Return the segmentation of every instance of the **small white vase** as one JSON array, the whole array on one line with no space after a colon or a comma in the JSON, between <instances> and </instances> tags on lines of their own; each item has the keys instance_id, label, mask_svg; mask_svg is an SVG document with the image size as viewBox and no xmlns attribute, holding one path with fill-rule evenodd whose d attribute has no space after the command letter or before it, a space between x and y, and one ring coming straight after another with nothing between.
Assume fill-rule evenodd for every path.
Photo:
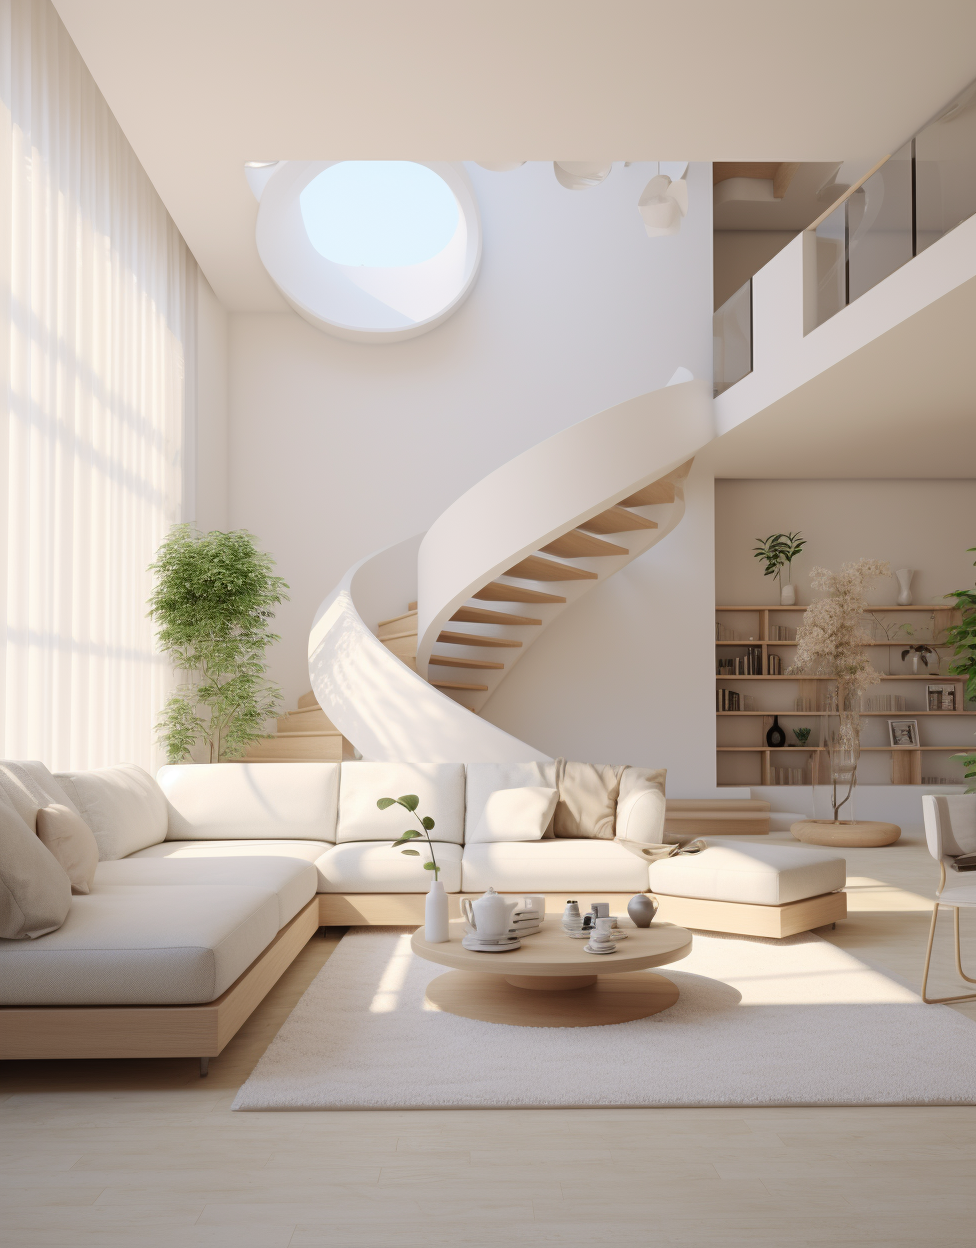
<instances>
[{"instance_id":1,"label":"small white vase","mask_svg":"<svg viewBox=\"0 0 976 1248\"><path fill-rule=\"evenodd\" d=\"M795 586L790 582L780 584L780 601L781 605L795 605L796 597Z\"/></svg>"},{"instance_id":2,"label":"small white vase","mask_svg":"<svg viewBox=\"0 0 976 1248\"><path fill-rule=\"evenodd\" d=\"M898 581L900 589L897 599L898 605L906 606L912 604L913 600L910 586L914 574L914 570L905 568L894 571Z\"/></svg>"},{"instance_id":3,"label":"small white vase","mask_svg":"<svg viewBox=\"0 0 976 1248\"><path fill-rule=\"evenodd\" d=\"M424 936L427 941L433 943L443 943L449 941L448 910L448 899L443 883L435 880L431 884L425 903L425 923Z\"/></svg>"}]
</instances>

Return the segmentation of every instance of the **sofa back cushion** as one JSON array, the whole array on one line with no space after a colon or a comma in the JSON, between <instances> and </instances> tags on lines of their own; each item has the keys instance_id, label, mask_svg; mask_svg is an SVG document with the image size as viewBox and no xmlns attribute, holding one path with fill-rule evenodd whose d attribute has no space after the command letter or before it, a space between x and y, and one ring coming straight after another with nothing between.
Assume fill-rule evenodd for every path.
<instances>
[{"instance_id":1,"label":"sofa back cushion","mask_svg":"<svg viewBox=\"0 0 976 1248\"><path fill-rule=\"evenodd\" d=\"M538 762L512 763L468 763L466 769L465 822L465 837L474 843L474 836L489 798L495 791L522 788L556 788L555 761L542 763ZM544 835L546 839L553 839L551 822Z\"/></svg>"},{"instance_id":2,"label":"sofa back cushion","mask_svg":"<svg viewBox=\"0 0 976 1248\"><path fill-rule=\"evenodd\" d=\"M420 832L416 818L402 807L394 806L381 811L377 807L377 800L384 797L396 798L410 794L418 796L417 815L432 817L435 826L431 834L431 840L463 844L465 777L463 764L386 763L358 761L342 764L336 842L373 841L395 841L408 827Z\"/></svg>"},{"instance_id":3,"label":"sofa back cushion","mask_svg":"<svg viewBox=\"0 0 976 1248\"><path fill-rule=\"evenodd\" d=\"M19 940L39 937L57 929L64 923L71 905L71 884L65 871L24 820L4 792L0 789L0 939Z\"/></svg>"},{"instance_id":4,"label":"sofa back cushion","mask_svg":"<svg viewBox=\"0 0 976 1248\"><path fill-rule=\"evenodd\" d=\"M646 844L660 844L664 842L666 770L628 767L623 772L617 801L616 824L616 838Z\"/></svg>"},{"instance_id":5,"label":"sofa back cushion","mask_svg":"<svg viewBox=\"0 0 976 1248\"><path fill-rule=\"evenodd\" d=\"M163 841L167 832L168 817L166 799L160 787L148 773L134 764L122 764L104 769L56 773L54 778L70 799L92 831L98 846L99 860L114 860Z\"/></svg>"},{"instance_id":6,"label":"sofa back cushion","mask_svg":"<svg viewBox=\"0 0 976 1248\"><path fill-rule=\"evenodd\" d=\"M76 814L80 814L71 800L44 764L38 761L3 760L0 764L0 789L8 798L18 813L32 831L36 829L36 813L42 807L57 803L66 806Z\"/></svg>"},{"instance_id":7,"label":"sofa back cushion","mask_svg":"<svg viewBox=\"0 0 976 1248\"><path fill-rule=\"evenodd\" d=\"M156 778L168 802L167 840L215 840L268 839L335 841L340 763L229 763L162 766Z\"/></svg>"}]
</instances>

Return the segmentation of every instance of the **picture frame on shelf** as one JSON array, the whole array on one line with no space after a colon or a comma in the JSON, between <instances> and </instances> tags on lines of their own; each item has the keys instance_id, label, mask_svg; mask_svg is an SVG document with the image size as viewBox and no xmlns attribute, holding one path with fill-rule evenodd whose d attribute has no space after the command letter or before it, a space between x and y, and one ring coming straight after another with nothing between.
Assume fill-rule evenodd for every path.
<instances>
[{"instance_id":1,"label":"picture frame on shelf","mask_svg":"<svg viewBox=\"0 0 976 1248\"><path fill-rule=\"evenodd\" d=\"M888 720L889 738L891 748L919 748L919 737L917 721L913 719Z\"/></svg>"}]
</instances>

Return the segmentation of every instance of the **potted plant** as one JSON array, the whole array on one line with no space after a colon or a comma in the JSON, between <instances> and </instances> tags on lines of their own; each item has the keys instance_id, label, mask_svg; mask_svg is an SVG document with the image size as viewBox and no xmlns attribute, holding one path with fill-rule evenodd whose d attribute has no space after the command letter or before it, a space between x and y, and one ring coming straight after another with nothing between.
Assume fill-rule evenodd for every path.
<instances>
[{"instance_id":1,"label":"potted plant","mask_svg":"<svg viewBox=\"0 0 976 1248\"><path fill-rule=\"evenodd\" d=\"M425 839L431 859L423 864L424 869L434 873L425 904L425 940L434 943L443 943L449 940L447 893L438 878L440 869L436 861L434 846L429 834L436 825L432 817L418 815L419 797L415 795L404 795L397 798L386 797L378 799L377 806L381 811L397 805L411 813L420 825L421 831L408 829L393 843L392 848L398 848L406 844L409 848L401 849L401 853L408 856L420 856L420 852L409 843L417 839Z\"/></svg>"},{"instance_id":2,"label":"potted plant","mask_svg":"<svg viewBox=\"0 0 976 1248\"><path fill-rule=\"evenodd\" d=\"M200 533L190 525L174 526L150 567L156 576L149 614L158 625L157 644L184 676L161 713L156 732L170 763L191 762L195 751L211 763L242 757L252 743L269 735L262 726L280 707L281 690L266 679L265 650L281 638L269 630L273 607L287 598L285 581L272 574L273 559L257 549L254 537L245 531Z\"/></svg>"},{"instance_id":3,"label":"potted plant","mask_svg":"<svg viewBox=\"0 0 976 1248\"><path fill-rule=\"evenodd\" d=\"M976 588L951 592L945 597L955 599L955 608L959 610L961 617L960 622L949 627L946 634L946 644L953 647L954 658L948 670L952 674L966 677L964 701L976 700ZM974 782L969 785L966 792L976 792L976 751L951 756L963 764L965 780ZM970 553L976 552L976 547L969 548Z\"/></svg>"},{"instance_id":4,"label":"potted plant","mask_svg":"<svg viewBox=\"0 0 976 1248\"><path fill-rule=\"evenodd\" d=\"M856 785L860 746L860 700L865 689L881 680L881 674L874 669L862 649L870 639L862 627L865 585L878 576L891 575L888 563L864 558L843 565L839 574L818 566L811 571L811 587L826 591L829 596L816 601L806 611L797 632L797 656L787 675L831 677L835 683L831 692L832 709L826 715L822 742L828 753L833 818L829 822L814 819L795 822L790 830L797 839L821 844L872 845L892 843L901 834L897 825L870 821L840 820L841 810L851 799Z\"/></svg>"},{"instance_id":5,"label":"potted plant","mask_svg":"<svg viewBox=\"0 0 976 1248\"><path fill-rule=\"evenodd\" d=\"M775 576L780 582L780 605L794 605L796 600L795 589L791 580L791 562L799 555L806 543L799 532L783 534L779 533L771 535L764 539L756 539L757 545L754 549L754 557L765 563L764 576ZM784 567L786 571L786 584L782 580Z\"/></svg>"}]
</instances>

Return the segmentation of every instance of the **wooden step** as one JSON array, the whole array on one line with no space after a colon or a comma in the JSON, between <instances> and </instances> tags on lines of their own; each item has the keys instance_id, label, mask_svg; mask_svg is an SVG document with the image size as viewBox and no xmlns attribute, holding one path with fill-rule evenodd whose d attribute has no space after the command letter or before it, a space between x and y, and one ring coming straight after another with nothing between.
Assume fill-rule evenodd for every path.
<instances>
[{"instance_id":1,"label":"wooden step","mask_svg":"<svg viewBox=\"0 0 976 1248\"><path fill-rule=\"evenodd\" d=\"M405 630L387 633L379 636L379 639L385 644L388 642L398 640L405 638L413 638L417 637L417 630L415 628L411 630Z\"/></svg>"},{"instance_id":2,"label":"wooden step","mask_svg":"<svg viewBox=\"0 0 976 1248\"><path fill-rule=\"evenodd\" d=\"M530 555L506 571L506 575L524 579L543 581L564 581L586 579L598 579L597 573L550 560L544 559L537 555Z\"/></svg>"},{"instance_id":3,"label":"wooden step","mask_svg":"<svg viewBox=\"0 0 976 1248\"><path fill-rule=\"evenodd\" d=\"M319 706L288 712L287 714L277 718L277 734L292 734L298 732L334 732L338 731Z\"/></svg>"},{"instance_id":4,"label":"wooden step","mask_svg":"<svg viewBox=\"0 0 976 1248\"><path fill-rule=\"evenodd\" d=\"M429 666L441 666L457 668L504 670L504 663L466 658L456 658L447 656L431 655L428 661Z\"/></svg>"},{"instance_id":5,"label":"wooden step","mask_svg":"<svg viewBox=\"0 0 976 1248\"><path fill-rule=\"evenodd\" d=\"M412 633L393 638L387 638L382 640L383 645L399 658L405 661L416 657L418 640L417 633Z\"/></svg>"},{"instance_id":6,"label":"wooden step","mask_svg":"<svg viewBox=\"0 0 976 1248\"><path fill-rule=\"evenodd\" d=\"M339 732L294 732L282 736L268 738L255 743L250 747L242 762L284 762L341 761L343 756L343 738Z\"/></svg>"},{"instance_id":7,"label":"wooden step","mask_svg":"<svg viewBox=\"0 0 976 1248\"><path fill-rule=\"evenodd\" d=\"M621 506L614 506L598 514L578 527L582 530L593 533L602 534L632 531L642 529L655 529L659 527L657 522L643 517Z\"/></svg>"},{"instance_id":8,"label":"wooden step","mask_svg":"<svg viewBox=\"0 0 976 1248\"><path fill-rule=\"evenodd\" d=\"M469 633L463 633L442 631L437 638L438 643L445 643L465 645L480 647L511 648L521 647L523 643L517 640L512 640Z\"/></svg>"},{"instance_id":9,"label":"wooden step","mask_svg":"<svg viewBox=\"0 0 976 1248\"><path fill-rule=\"evenodd\" d=\"M416 600L408 603L408 611L416 611L418 607L418 603Z\"/></svg>"},{"instance_id":10,"label":"wooden step","mask_svg":"<svg viewBox=\"0 0 976 1248\"><path fill-rule=\"evenodd\" d=\"M513 586L498 582L491 582L471 596L477 600L537 603L546 603L563 604L567 601L565 597L546 593L519 586Z\"/></svg>"},{"instance_id":11,"label":"wooden step","mask_svg":"<svg viewBox=\"0 0 976 1248\"><path fill-rule=\"evenodd\" d=\"M675 483L666 479L661 479L644 487L627 498L623 499L618 505L624 507L633 507L673 503L675 499Z\"/></svg>"},{"instance_id":12,"label":"wooden step","mask_svg":"<svg viewBox=\"0 0 976 1248\"><path fill-rule=\"evenodd\" d=\"M449 689L471 691L488 691L488 685L448 681L433 680L429 682L432 686L443 689Z\"/></svg>"},{"instance_id":13,"label":"wooden step","mask_svg":"<svg viewBox=\"0 0 976 1248\"><path fill-rule=\"evenodd\" d=\"M472 607L462 607L450 617L451 621L460 622L483 623L492 623L506 625L541 625L543 621L539 619L514 615L507 613Z\"/></svg>"},{"instance_id":14,"label":"wooden step","mask_svg":"<svg viewBox=\"0 0 976 1248\"><path fill-rule=\"evenodd\" d=\"M629 549L609 542L578 530L572 530L539 549L544 553L569 558L629 555Z\"/></svg>"},{"instance_id":15,"label":"wooden step","mask_svg":"<svg viewBox=\"0 0 976 1248\"><path fill-rule=\"evenodd\" d=\"M386 621L377 626L377 635L381 640L406 635L417 635L417 613L413 612L399 618L395 621Z\"/></svg>"},{"instance_id":16,"label":"wooden step","mask_svg":"<svg viewBox=\"0 0 976 1248\"><path fill-rule=\"evenodd\" d=\"M316 696L311 690L299 697L297 705L299 709L315 708L319 706Z\"/></svg>"}]
</instances>

